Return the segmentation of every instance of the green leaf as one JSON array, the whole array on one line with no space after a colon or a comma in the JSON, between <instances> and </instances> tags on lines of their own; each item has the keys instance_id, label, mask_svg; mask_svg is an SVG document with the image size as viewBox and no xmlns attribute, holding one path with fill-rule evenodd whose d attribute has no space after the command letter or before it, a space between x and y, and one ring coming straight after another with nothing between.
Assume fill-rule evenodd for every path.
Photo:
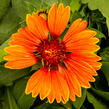
<instances>
[{"instance_id":1,"label":"green leaf","mask_svg":"<svg viewBox=\"0 0 109 109\"><path fill-rule=\"evenodd\" d=\"M105 18L106 16L107 27L108 25L108 31L109 29L109 10L108 12L109 8L109 0L82 0L82 3L88 3L88 7L92 10L99 9L103 15Z\"/></svg>"},{"instance_id":2,"label":"green leaf","mask_svg":"<svg viewBox=\"0 0 109 109\"><path fill-rule=\"evenodd\" d=\"M0 0L0 20L5 13L9 6L10 2L10 0Z\"/></svg>"},{"instance_id":3,"label":"green leaf","mask_svg":"<svg viewBox=\"0 0 109 109\"><path fill-rule=\"evenodd\" d=\"M7 53L0 49L0 62L4 61L3 57L7 55Z\"/></svg>"},{"instance_id":4,"label":"green leaf","mask_svg":"<svg viewBox=\"0 0 109 109\"><path fill-rule=\"evenodd\" d=\"M103 72L108 83L108 87L109 85L109 62L102 62L102 66L101 69Z\"/></svg>"},{"instance_id":5,"label":"green leaf","mask_svg":"<svg viewBox=\"0 0 109 109\"><path fill-rule=\"evenodd\" d=\"M27 85L27 80L25 79L21 79L19 80L15 83L15 84L13 88L13 94L20 108L21 109L29 109L34 102L35 100L36 99L31 97L33 96L30 94L31 95L26 95L25 93L26 83Z\"/></svg>"},{"instance_id":6,"label":"green leaf","mask_svg":"<svg viewBox=\"0 0 109 109\"><path fill-rule=\"evenodd\" d=\"M58 0L58 3L62 2L64 5L65 6L70 6L70 4L72 0Z\"/></svg>"},{"instance_id":7,"label":"green leaf","mask_svg":"<svg viewBox=\"0 0 109 109\"><path fill-rule=\"evenodd\" d=\"M5 69L3 65L0 65L0 86L5 85L12 85L12 82L28 74L29 70L28 69L14 70L13 70L6 68Z\"/></svg>"},{"instance_id":8,"label":"green leaf","mask_svg":"<svg viewBox=\"0 0 109 109\"><path fill-rule=\"evenodd\" d=\"M62 104L64 103L61 104L67 109L72 109L72 101L69 100L66 104Z\"/></svg>"},{"instance_id":9,"label":"green leaf","mask_svg":"<svg viewBox=\"0 0 109 109\"><path fill-rule=\"evenodd\" d=\"M30 4L32 4L30 5L34 7L34 10L31 10L31 14L32 13L35 11L36 13L37 10L44 9L44 10L49 8L55 1L58 1L56 0L49 0L51 1L47 0L30 0L32 1L28 0L24 0L24 2L26 5L25 9L26 7L28 11L29 10L32 9L28 7L27 4L27 3ZM54 2L53 3L53 1L54 1Z\"/></svg>"},{"instance_id":10,"label":"green leaf","mask_svg":"<svg viewBox=\"0 0 109 109\"><path fill-rule=\"evenodd\" d=\"M9 46L8 43L11 39L12 41L11 37L3 43L0 47L1 50L5 50L3 49L8 46ZM6 51L4 51L4 52L5 52Z\"/></svg>"},{"instance_id":11,"label":"green leaf","mask_svg":"<svg viewBox=\"0 0 109 109\"><path fill-rule=\"evenodd\" d=\"M16 32L17 28L19 24L20 19L19 19L18 15L17 17L13 9L11 8L9 8L8 13L5 14L7 15L5 15L0 23L0 44L1 44L6 40L9 38L12 33Z\"/></svg>"},{"instance_id":12,"label":"green leaf","mask_svg":"<svg viewBox=\"0 0 109 109\"><path fill-rule=\"evenodd\" d=\"M106 80L104 73L100 70L99 69L98 76L96 77L96 81L93 83L95 88L98 90L108 91L108 82Z\"/></svg>"},{"instance_id":13,"label":"green leaf","mask_svg":"<svg viewBox=\"0 0 109 109\"><path fill-rule=\"evenodd\" d=\"M27 13L25 9L25 6L23 1L21 0L12 0L12 6L15 11L19 17L23 18L24 20L25 18L25 16ZM22 11L21 12L21 10L22 10Z\"/></svg>"},{"instance_id":14,"label":"green leaf","mask_svg":"<svg viewBox=\"0 0 109 109\"><path fill-rule=\"evenodd\" d=\"M4 42L0 47L0 55L1 53L0 58L0 62L4 61L6 61L2 58L8 54L8 53L4 51L4 49L7 45L8 47L8 42L12 39L10 38Z\"/></svg>"},{"instance_id":15,"label":"green leaf","mask_svg":"<svg viewBox=\"0 0 109 109\"><path fill-rule=\"evenodd\" d=\"M44 0L30 0L32 1L28 0L24 0L24 3L28 3L27 2L33 6L36 10L39 10L41 7L43 1L46 1ZM49 0L49 2L50 2L50 1Z\"/></svg>"},{"instance_id":16,"label":"green leaf","mask_svg":"<svg viewBox=\"0 0 109 109\"><path fill-rule=\"evenodd\" d=\"M48 103L44 103L40 105L35 107L35 108L32 109L48 109L48 108L50 104ZM50 107L50 109L51 109L51 108Z\"/></svg>"},{"instance_id":17,"label":"green leaf","mask_svg":"<svg viewBox=\"0 0 109 109\"><path fill-rule=\"evenodd\" d=\"M87 97L89 102L93 104L94 108L95 109L108 109L100 100L94 97L91 93L87 92Z\"/></svg>"},{"instance_id":18,"label":"green leaf","mask_svg":"<svg viewBox=\"0 0 109 109\"><path fill-rule=\"evenodd\" d=\"M23 19L24 20L25 20L26 14L30 13L29 6L30 5L26 2L24 1L26 0L12 0L12 5L13 9L19 17Z\"/></svg>"},{"instance_id":19,"label":"green leaf","mask_svg":"<svg viewBox=\"0 0 109 109\"><path fill-rule=\"evenodd\" d=\"M101 32L96 29L92 28L90 29L93 30L97 32L96 36L95 37L99 38L101 41L102 38L106 39L106 36Z\"/></svg>"},{"instance_id":20,"label":"green leaf","mask_svg":"<svg viewBox=\"0 0 109 109\"><path fill-rule=\"evenodd\" d=\"M4 101L4 87L1 87L0 90L0 109L2 109Z\"/></svg>"},{"instance_id":21,"label":"green leaf","mask_svg":"<svg viewBox=\"0 0 109 109\"><path fill-rule=\"evenodd\" d=\"M48 9L53 5L53 3L57 3L58 5L58 0L39 0L41 1L37 0L30 0L32 1L28 0L24 0L24 2L28 2L30 4L34 7L36 11L41 9L45 9L43 10Z\"/></svg>"},{"instance_id":22,"label":"green leaf","mask_svg":"<svg viewBox=\"0 0 109 109\"><path fill-rule=\"evenodd\" d=\"M70 17L70 22L72 25L73 21L74 21L79 18L83 18L82 17L80 13L76 11L77 12L72 13Z\"/></svg>"},{"instance_id":23,"label":"green leaf","mask_svg":"<svg viewBox=\"0 0 109 109\"><path fill-rule=\"evenodd\" d=\"M41 62L37 62L39 63L34 64L31 69L31 70L35 70L36 71L42 67L42 63Z\"/></svg>"},{"instance_id":24,"label":"green leaf","mask_svg":"<svg viewBox=\"0 0 109 109\"><path fill-rule=\"evenodd\" d=\"M32 109L68 109L70 108L66 108L59 104L54 102L55 103L50 104L45 102L46 103L40 104L42 105L37 106L34 108Z\"/></svg>"},{"instance_id":25,"label":"green leaf","mask_svg":"<svg viewBox=\"0 0 109 109\"><path fill-rule=\"evenodd\" d=\"M105 92L100 90L97 90L93 88L91 88L93 91L95 93L105 99L105 100L109 101L109 92Z\"/></svg>"},{"instance_id":26,"label":"green leaf","mask_svg":"<svg viewBox=\"0 0 109 109\"><path fill-rule=\"evenodd\" d=\"M58 3L62 2L64 5L65 6L70 5L71 1L72 0L66 0L68 1L64 0L30 0L32 1L28 0L12 0L12 6L19 17L25 20L26 14L31 13L33 13L35 11L36 12L38 10L42 9L46 10L44 9L49 9L53 4L54 3L60 4Z\"/></svg>"},{"instance_id":27,"label":"green leaf","mask_svg":"<svg viewBox=\"0 0 109 109\"><path fill-rule=\"evenodd\" d=\"M87 108L83 105L82 104L81 109L85 109Z\"/></svg>"},{"instance_id":28,"label":"green leaf","mask_svg":"<svg viewBox=\"0 0 109 109\"><path fill-rule=\"evenodd\" d=\"M96 31L98 33L94 36L97 37L99 40L98 45L102 44L101 43L101 39L103 38L106 39L106 37L103 33L96 29L92 28L89 29Z\"/></svg>"},{"instance_id":29,"label":"green leaf","mask_svg":"<svg viewBox=\"0 0 109 109\"><path fill-rule=\"evenodd\" d=\"M80 109L84 102L86 97L86 93L87 91L88 90L84 89L82 91L82 96L77 98L75 102L72 102L73 106L77 109Z\"/></svg>"},{"instance_id":30,"label":"green leaf","mask_svg":"<svg viewBox=\"0 0 109 109\"><path fill-rule=\"evenodd\" d=\"M58 1L56 0L30 0L32 1L28 0L12 0L12 6L15 11L19 17L23 19L24 21L26 17L26 14L31 13L33 13L35 11L36 12L38 10L43 9L41 8L45 9L50 8L50 7L54 2L58 3Z\"/></svg>"},{"instance_id":31,"label":"green leaf","mask_svg":"<svg viewBox=\"0 0 109 109\"><path fill-rule=\"evenodd\" d=\"M72 0L71 5L70 3L71 11L73 12L74 14L74 12L79 10L81 5L80 2L80 0Z\"/></svg>"},{"instance_id":32,"label":"green leaf","mask_svg":"<svg viewBox=\"0 0 109 109\"><path fill-rule=\"evenodd\" d=\"M58 3L58 0L42 0L42 2L46 4L48 7L49 5L49 9L53 4L54 3ZM63 1L64 0L62 0L62 1ZM44 8L44 7L43 6L43 8Z\"/></svg>"},{"instance_id":33,"label":"green leaf","mask_svg":"<svg viewBox=\"0 0 109 109\"><path fill-rule=\"evenodd\" d=\"M14 98L10 89L11 88L6 88L6 92L4 104L3 109L20 109L16 103L15 99Z\"/></svg>"},{"instance_id":34,"label":"green leaf","mask_svg":"<svg viewBox=\"0 0 109 109\"><path fill-rule=\"evenodd\" d=\"M0 90L0 101L2 97L1 96L3 96L3 89L2 91L3 88L1 86Z\"/></svg>"},{"instance_id":35,"label":"green leaf","mask_svg":"<svg viewBox=\"0 0 109 109\"><path fill-rule=\"evenodd\" d=\"M100 55L102 57L102 61L109 62L109 47L105 47L107 48L102 49L102 53L101 51Z\"/></svg>"}]
</instances>

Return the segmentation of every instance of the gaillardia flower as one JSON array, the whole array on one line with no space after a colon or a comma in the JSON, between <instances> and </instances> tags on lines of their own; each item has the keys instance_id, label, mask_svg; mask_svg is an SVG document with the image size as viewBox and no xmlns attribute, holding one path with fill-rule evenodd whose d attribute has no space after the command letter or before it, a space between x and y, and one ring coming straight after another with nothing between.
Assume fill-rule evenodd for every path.
<instances>
[{"instance_id":1,"label":"gaillardia flower","mask_svg":"<svg viewBox=\"0 0 109 109\"><path fill-rule=\"evenodd\" d=\"M32 97L37 97L35 96L40 95L41 100L45 99L47 97L49 102L51 103L55 100L55 98L58 103L61 101L65 104L67 102L69 98L74 101L75 101L75 96L81 97L81 87L87 88L91 88L89 82L94 82L95 80L93 76L96 76L97 74L96 70L100 69L102 63L98 62L101 58L95 54L93 53L99 49L99 48L100 47L95 44L99 41L96 37L95 39L96 32L86 28L87 26L87 21L83 21L82 19L78 19L72 23L69 29L62 40L62 41L59 40L59 36L63 33L68 23L70 15L70 7L68 6L64 8L62 3L60 3L58 9L55 2L48 12L47 17L47 19L41 16L37 13L33 13L32 15L28 14L26 17L26 21L27 25L25 28L21 29L18 30L18 33L12 35L12 39L9 43L9 47L5 47L5 51L9 53L8 55L3 58L8 61L5 65L7 68L14 69L20 69L25 68L31 66L40 61L41 62L43 67L41 68L32 75L28 81L27 84L26 88L25 93L28 94L32 93ZM51 38L48 37L51 36Z\"/></svg>"}]
</instances>

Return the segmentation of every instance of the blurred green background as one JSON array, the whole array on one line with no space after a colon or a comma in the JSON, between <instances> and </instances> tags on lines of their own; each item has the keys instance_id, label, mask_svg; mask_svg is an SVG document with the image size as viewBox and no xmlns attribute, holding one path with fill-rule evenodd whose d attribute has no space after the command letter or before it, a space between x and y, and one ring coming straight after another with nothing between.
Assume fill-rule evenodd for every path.
<instances>
[{"instance_id":1,"label":"blurred green background","mask_svg":"<svg viewBox=\"0 0 109 109\"><path fill-rule=\"evenodd\" d=\"M0 0L0 109L109 109L109 37L108 39L109 33L109 0ZM89 89L82 89L82 97L80 98L77 97L77 99L74 103L70 100L65 104L59 103L58 105L55 101L53 104L49 104L47 100L47 99L41 101L38 96L37 98L32 98L31 95L25 95L24 91L25 91L26 82L33 73L41 67L39 63L34 66L26 69L17 70L13 70L5 68L4 67L5 60L3 60L3 58L6 54L3 49L4 47L8 46L8 41L11 40L11 34L12 34L18 31L16 29L25 27L26 23L25 22L25 18L27 13L31 13L35 12L39 9L44 9L45 11L49 9L54 2L58 3L56 4L58 5L61 1L65 6L69 5L71 8L71 14L69 22L67 27L65 31L62 35L66 32L73 21L78 18L81 18L88 21L88 28L90 28L96 31L97 33L96 37L100 39L99 46L100 44L101 49L96 53L102 57L102 65L103 63L101 70L98 71L98 76L96 77L96 81L95 83L91 83L92 87Z\"/></svg>"}]
</instances>

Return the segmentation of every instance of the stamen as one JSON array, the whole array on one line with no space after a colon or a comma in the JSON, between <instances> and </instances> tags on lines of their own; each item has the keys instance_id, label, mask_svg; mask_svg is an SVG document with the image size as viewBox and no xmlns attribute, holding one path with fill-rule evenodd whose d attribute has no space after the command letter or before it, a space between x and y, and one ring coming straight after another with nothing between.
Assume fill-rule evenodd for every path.
<instances>
[{"instance_id":1,"label":"stamen","mask_svg":"<svg viewBox=\"0 0 109 109\"><path fill-rule=\"evenodd\" d=\"M61 64L61 60L62 62L63 60L66 56L65 52L65 48L64 44L59 42L59 40L46 40L41 43L40 44L38 47L37 53L38 53L41 55L36 57L40 60L41 60L43 66L45 66L49 68L49 69L54 68L56 68L57 67L60 62Z\"/></svg>"}]
</instances>

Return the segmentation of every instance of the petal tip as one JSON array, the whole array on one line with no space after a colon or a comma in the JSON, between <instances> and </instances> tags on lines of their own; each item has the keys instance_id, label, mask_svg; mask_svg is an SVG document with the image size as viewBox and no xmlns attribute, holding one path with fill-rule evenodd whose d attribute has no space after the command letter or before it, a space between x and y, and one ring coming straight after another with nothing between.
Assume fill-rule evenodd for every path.
<instances>
[{"instance_id":1,"label":"petal tip","mask_svg":"<svg viewBox=\"0 0 109 109\"><path fill-rule=\"evenodd\" d=\"M26 22L28 25L28 20L31 16L32 15L28 14L26 16Z\"/></svg>"},{"instance_id":2,"label":"petal tip","mask_svg":"<svg viewBox=\"0 0 109 109\"><path fill-rule=\"evenodd\" d=\"M56 6L56 2L54 2L51 7L49 11L53 9L56 9L57 5Z\"/></svg>"},{"instance_id":3,"label":"petal tip","mask_svg":"<svg viewBox=\"0 0 109 109\"><path fill-rule=\"evenodd\" d=\"M8 65L8 61L4 66L6 67L4 68L14 69L12 67Z\"/></svg>"},{"instance_id":4,"label":"petal tip","mask_svg":"<svg viewBox=\"0 0 109 109\"><path fill-rule=\"evenodd\" d=\"M8 60L7 56L4 56L3 58L4 60Z\"/></svg>"},{"instance_id":5,"label":"petal tip","mask_svg":"<svg viewBox=\"0 0 109 109\"><path fill-rule=\"evenodd\" d=\"M70 6L66 6L66 8L64 8L70 12Z\"/></svg>"},{"instance_id":6,"label":"petal tip","mask_svg":"<svg viewBox=\"0 0 109 109\"><path fill-rule=\"evenodd\" d=\"M44 95L46 96L40 94L40 99L43 100L48 96Z\"/></svg>"},{"instance_id":7,"label":"petal tip","mask_svg":"<svg viewBox=\"0 0 109 109\"><path fill-rule=\"evenodd\" d=\"M30 94L30 91L27 90L27 86L26 85L25 93L26 95Z\"/></svg>"},{"instance_id":8,"label":"petal tip","mask_svg":"<svg viewBox=\"0 0 109 109\"><path fill-rule=\"evenodd\" d=\"M8 52L8 48L10 47L5 47L4 50L6 52Z\"/></svg>"},{"instance_id":9,"label":"petal tip","mask_svg":"<svg viewBox=\"0 0 109 109\"><path fill-rule=\"evenodd\" d=\"M37 95L36 95L32 93L32 97L35 98L36 98Z\"/></svg>"},{"instance_id":10,"label":"petal tip","mask_svg":"<svg viewBox=\"0 0 109 109\"><path fill-rule=\"evenodd\" d=\"M49 103L51 104L55 101L53 99L48 99Z\"/></svg>"}]
</instances>

